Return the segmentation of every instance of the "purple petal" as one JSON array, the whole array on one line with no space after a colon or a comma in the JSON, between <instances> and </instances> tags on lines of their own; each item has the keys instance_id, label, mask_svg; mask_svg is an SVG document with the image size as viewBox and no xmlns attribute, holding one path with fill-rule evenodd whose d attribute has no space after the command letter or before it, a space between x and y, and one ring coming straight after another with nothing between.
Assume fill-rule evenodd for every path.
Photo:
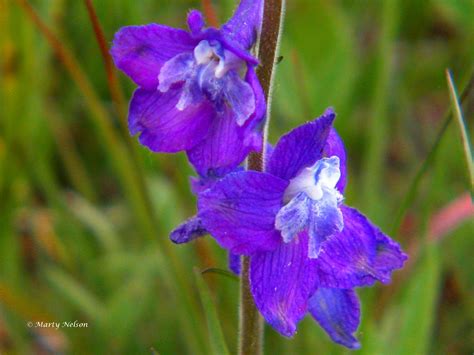
<instances>
[{"instance_id":1,"label":"purple petal","mask_svg":"<svg viewBox=\"0 0 474 355\"><path fill-rule=\"evenodd\" d=\"M170 238L174 243L179 244L186 243L204 235L208 234L207 230L203 227L201 219L196 216L193 216L184 222L171 232Z\"/></svg>"},{"instance_id":2,"label":"purple petal","mask_svg":"<svg viewBox=\"0 0 474 355\"><path fill-rule=\"evenodd\" d=\"M190 30L193 35L198 35L202 30L205 24L204 18L201 12L197 10L191 10L188 15L187 20L188 26Z\"/></svg>"},{"instance_id":3,"label":"purple petal","mask_svg":"<svg viewBox=\"0 0 474 355\"><path fill-rule=\"evenodd\" d=\"M294 129L285 135L278 141L267 167L267 171L272 174L287 180L294 178L302 168L311 166L321 158L323 149L333 121L335 117L335 113L329 108L324 114L314 121L305 124Z\"/></svg>"},{"instance_id":4,"label":"purple petal","mask_svg":"<svg viewBox=\"0 0 474 355\"><path fill-rule=\"evenodd\" d=\"M323 150L323 155L327 157L336 156L339 158L340 163L339 168L341 175L336 187L342 195L345 189L347 172L346 171L346 153L343 142L336 130L332 127L327 138L326 144Z\"/></svg>"},{"instance_id":5,"label":"purple petal","mask_svg":"<svg viewBox=\"0 0 474 355\"><path fill-rule=\"evenodd\" d=\"M252 88L255 98L255 109L252 115L248 121L247 120L246 126L249 130L254 131L256 127L262 126L265 119L266 109L266 101L262 87L256 74L254 68L248 67L246 75L245 80ZM257 129L258 133L263 129ZM258 138L261 139L261 133Z\"/></svg>"},{"instance_id":6,"label":"purple petal","mask_svg":"<svg viewBox=\"0 0 474 355\"><path fill-rule=\"evenodd\" d=\"M255 95L251 86L246 81L242 80L236 71L231 71L223 77L224 83L224 89L225 96L235 116L235 120L239 126L243 126L250 117L255 111L256 106Z\"/></svg>"},{"instance_id":7,"label":"purple petal","mask_svg":"<svg viewBox=\"0 0 474 355\"><path fill-rule=\"evenodd\" d=\"M280 209L277 214L275 220L275 228L280 231L284 242L288 243L294 239L301 231L307 227L308 223L309 215L311 211L311 205L312 201L303 191L296 196L287 204Z\"/></svg>"},{"instance_id":8,"label":"purple petal","mask_svg":"<svg viewBox=\"0 0 474 355\"><path fill-rule=\"evenodd\" d=\"M338 206L338 197L329 190L324 190L323 198L316 200L312 200L303 191L293 198L290 202L280 209L275 220L275 226L277 230L281 231L282 237L285 242L289 242L298 235L301 231L306 230L309 237L308 257L317 259L324 242L335 233L341 231L343 227L343 218Z\"/></svg>"},{"instance_id":9,"label":"purple petal","mask_svg":"<svg viewBox=\"0 0 474 355\"><path fill-rule=\"evenodd\" d=\"M308 227L309 241L309 249L308 253L310 258L317 258L325 242L334 234L339 232L343 229L344 223L342 214L338 206L338 197L331 190L323 190L323 197L319 200L315 201L311 201L311 209L309 215Z\"/></svg>"},{"instance_id":10,"label":"purple petal","mask_svg":"<svg viewBox=\"0 0 474 355\"><path fill-rule=\"evenodd\" d=\"M200 194L198 201L199 216L203 221L205 227L218 242L222 246L235 254L250 254L258 251L275 249L281 242L280 233L274 229L275 216L281 206L283 193L288 183L283 180L265 173L248 171L229 174L209 189Z\"/></svg>"},{"instance_id":11,"label":"purple petal","mask_svg":"<svg viewBox=\"0 0 474 355\"><path fill-rule=\"evenodd\" d=\"M257 307L267 322L284 336L292 336L296 331L297 324L304 316L307 310L308 299L315 292L317 277L315 271L315 261L307 257L307 237L303 234L289 243L283 243L274 251L257 253L251 257L250 276L251 290Z\"/></svg>"},{"instance_id":12,"label":"purple petal","mask_svg":"<svg viewBox=\"0 0 474 355\"><path fill-rule=\"evenodd\" d=\"M211 175L208 176L190 177L191 191L192 189L193 194L197 195L210 188L219 180L225 176L226 175L220 176L215 175L209 176ZM231 171L232 172L237 172L244 171L244 167L237 167L237 168Z\"/></svg>"},{"instance_id":13,"label":"purple petal","mask_svg":"<svg viewBox=\"0 0 474 355\"><path fill-rule=\"evenodd\" d=\"M175 107L181 93L180 87L176 88L172 88L164 94L158 91L148 91L140 88L136 90L130 103L129 116L129 128L132 135L142 132L139 138L140 142L154 152L175 152L191 148L201 142L205 138L213 119L214 111L211 105L206 101L199 105L193 106L189 106L185 111L180 111Z\"/></svg>"},{"instance_id":14,"label":"purple petal","mask_svg":"<svg viewBox=\"0 0 474 355\"><path fill-rule=\"evenodd\" d=\"M407 257L398 244L385 235L364 216L355 209L345 206L341 206L344 222L344 228L341 233L333 235L323 246L318 259L318 271L321 285L325 287L348 288L371 285L377 280L388 284L393 270L401 268Z\"/></svg>"},{"instance_id":15,"label":"purple petal","mask_svg":"<svg viewBox=\"0 0 474 355\"><path fill-rule=\"evenodd\" d=\"M241 0L239 5L231 19L226 24L221 27L226 36L230 38L234 41L240 43L241 46L246 49L250 49L255 43L261 28L263 13L263 0Z\"/></svg>"},{"instance_id":16,"label":"purple petal","mask_svg":"<svg viewBox=\"0 0 474 355\"><path fill-rule=\"evenodd\" d=\"M234 273L237 275L240 275L241 269L241 256L239 255L234 254L230 252L229 251L228 257L228 261L229 269Z\"/></svg>"},{"instance_id":17,"label":"purple petal","mask_svg":"<svg viewBox=\"0 0 474 355\"><path fill-rule=\"evenodd\" d=\"M239 127L232 111L226 106L223 114L217 116L213 121L206 138L199 144L187 151L189 160L201 176L221 176L233 170L243 161L250 151L261 150L262 140L255 137L257 136L261 138L261 132L257 133L249 132L243 127Z\"/></svg>"},{"instance_id":18,"label":"purple petal","mask_svg":"<svg viewBox=\"0 0 474 355\"><path fill-rule=\"evenodd\" d=\"M331 338L335 342L351 349L356 349L360 348L360 344L352 334L357 330L360 320L360 307L358 297L354 290L344 289L325 288L319 287L309 301L309 310L312 315Z\"/></svg>"},{"instance_id":19,"label":"purple petal","mask_svg":"<svg viewBox=\"0 0 474 355\"><path fill-rule=\"evenodd\" d=\"M192 52L198 41L192 38L189 33L183 30L156 24L150 24L148 25L123 27L116 33L111 50L111 54L116 66L125 73L140 86L147 89L156 89L158 85L158 75L163 64L170 59L179 54L185 52Z\"/></svg>"},{"instance_id":20,"label":"purple petal","mask_svg":"<svg viewBox=\"0 0 474 355\"><path fill-rule=\"evenodd\" d=\"M196 64L192 53L186 52L187 53L182 53L174 57L168 61L163 65L161 69L158 77L159 81L158 89L162 92L166 92L173 84L181 82L187 80L193 72L194 68Z\"/></svg>"}]
</instances>

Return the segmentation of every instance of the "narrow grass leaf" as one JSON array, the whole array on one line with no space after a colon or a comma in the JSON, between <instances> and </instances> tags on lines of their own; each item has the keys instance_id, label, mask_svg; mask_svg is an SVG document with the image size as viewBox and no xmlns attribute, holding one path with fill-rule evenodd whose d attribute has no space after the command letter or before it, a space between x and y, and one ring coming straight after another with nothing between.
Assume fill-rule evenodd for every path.
<instances>
[{"instance_id":1,"label":"narrow grass leaf","mask_svg":"<svg viewBox=\"0 0 474 355\"><path fill-rule=\"evenodd\" d=\"M76 306L79 310L83 312L92 320L97 320L101 318L103 314L103 307L98 299L87 289L78 281L58 268L48 268L45 273L47 279L50 283L67 301Z\"/></svg>"},{"instance_id":2,"label":"narrow grass leaf","mask_svg":"<svg viewBox=\"0 0 474 355\"><path fill-rule=\"evenodd\" d=\"M119 238L112 223L104 213L79 195L72 194L68 196L68 202L66 205L69 207L72 214L93 231L99 242L103 246L105 250L111 251L116 250L119 246Z\"/></svg>"},{"instance_id":3,"label":"narrow grass leaf","mask_svg":"<svg viewBox=\"0 0 474 355\"><path fill-rule=\"evenodd\" d=\"M400 204L400 208L396 214L395 220L391 229L390 235L395 236L397 235L404 217L406 213L416 198L422 179L431 166L436 156L438 149L443 138L451 121L452 116L449 110L445 115L445 118L442 126L435 139L433 144L426 157L417 171L416 175L412 180L405 196ZM465 100L474 88L474 74L471 74L468 82L461 95L461 103Z\"/></svg>"},{"instance_id":4,"label":"narrow grass leaf","mask_svg":"<svg viewBox=\"0 0 474 355\"><path fill-rule=\"evenodd\" d=\"M211 273L212 274L216 274L224 276L234 281L238 281L239 279L240 278L231 272L223 269L217 268L207 268L201 271L201 273L202 275Z\"/></svg>"},{"instance_id":5,"label":"narrow grass leaf","mask_svg":"<svg viewBox=\"0 0 474 355\"><path fill-rule=\"evenodd\" d=\"M416 354L427 354L430 339L433 335L433 327L435 319L436 307L439 291L441 265L440 255L438 246L428 245L415 273L411 279L401 305L400 326L400 331L393 348L393 355Z\"/></svg>"},{"instance_id":6,"label":"narrow grass leaf","mask_svg":"<svg viewBox=\"0 0 474 355\"><path fill-rule=\"evenodd\" d=\"M474 199L474 170L472 150L471 144L469 139L468 128L466 123L463 117L462 109L459 100L456 87L453 80L452 76L449 70L446 70L446 76L449 90L453 113L456 119L461 135L467 166L468 171L470 179L470 186L471 198Z\"/></svg>"},{"instance_id":7,"label":"narrow grass leaf","mask_svg":"<svg viewBox=\"0 0 474 355\"><path fill-rule=\"evenodd\" d=\"M201 273L195 267L195 276L201 300L207 320L209 337L211 347L213 354L218 355L222 355L229 354L229 352L226 345L221 327L216 310L214 306L210 292L202 277Z\"/></svg>"}]
</instances>

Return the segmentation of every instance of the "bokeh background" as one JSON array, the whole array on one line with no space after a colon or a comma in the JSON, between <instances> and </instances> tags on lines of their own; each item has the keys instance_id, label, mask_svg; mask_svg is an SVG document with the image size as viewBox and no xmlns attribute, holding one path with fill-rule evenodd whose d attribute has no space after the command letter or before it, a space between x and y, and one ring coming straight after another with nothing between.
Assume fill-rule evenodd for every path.
<instances>
[{"instance_id":1,"label":"bokeh background","mask_svg":"<svg viewBox=\"0 0 474 355\"><path fill-rule=\"evenodd\" d=\"M215 309L230 352L236 353L239 282L221 270L227 270L226 254L208 236L188 245L174 246L167 238L171 229L196 211L187 176L193 175L184 155L157 155L145 150L126 132L126 106L135 85L121 73L112 73L112 91L85 2L77 0L30 0L34 14L24 0L0 0L0 354L145 354L154 349L161 354L209 354L212 350L209 339L218 330L208 330L206 314ZM335 124L346 143L350 176L345 202L360 209L405 247L411 258L404 270L395 273L391 285L361 290L363 318L358 334L363 346L359 354L471 354L474 349L473 210L469 193L469 181L459 127L454 119L446 119L451 104L444 70L450 67L460 94L469 84L474 62L474 2L470 0L388 0L382 1L288 0L281 52L274 89L270 134L272 143L283 132L319 115L329 105L339 113ZM120 26L156 22L184 28L188 8L206 9L206 14L223 22L231 15L236 1L94 0L94 6L108 46ZM309 316L291 341L283 338L267 326L265 332L266 354L341 354L349 351L333 344ZM87 323L88 328L28 328L27 321L70 322ZM464 117L473 132L473 83L464 96ZM415 176L423 166L424 173L413 189Z\"/></svg>"}]
</instances>

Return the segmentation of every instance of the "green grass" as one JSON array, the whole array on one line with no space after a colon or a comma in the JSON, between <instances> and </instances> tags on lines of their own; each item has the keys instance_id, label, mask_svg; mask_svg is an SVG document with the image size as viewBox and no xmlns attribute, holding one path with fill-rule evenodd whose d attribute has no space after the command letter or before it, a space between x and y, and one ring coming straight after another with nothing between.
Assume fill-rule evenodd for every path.
<instances>
[{"instance_id":1,"label":"green grass","mask_svg":"<svg viewBox=\"0 0 474 355\"><path fill-rule=\"evenodd\" d=\"M120 123L120 108L112 100L102 59L84 2L69 0L31 0L31 4L58 41L48 41L17 1L0 0L0 354L29 354L48 344L57 352L139 354L154 350L161 354L202 354L237 351L238 282L219 270L226 269L226 254L209 237L181 247L169 243L168 231L196 211L186 176L193 174L183 155L153 155L134 140L130 142ZM319 115L329 105L339 113L335 124L348 150L349 182L345 202L362 210L403 245L411 257L409 267L396 273L392 284L359 291L363 301L363 320L359 333L363 354L469 354L474 348L472 325L474 282L472 260L474 225L471 221L457 227L437 243L430 243L428 233L432 214L469 190L466 154L474 116L472 85L464 100L446 89L445 68L451 68L453 81L461 94L471 78L474 53L474 5L471 0L397 1L334 1L288 0L281 52L283 59L277 66L270 133L272 143L287 130ZM156 22L184 28L187 9L200 7L200 1L128 0L93 1L108 43L120 26ZM266 354L341 354L349 352L331 343L320 328L307 317L292 340L284 339L269 327L265 328ZM86 322L89 328L62 328L55 332L27 327L27 321ZM234 0L213 1L222 22L232 11ZM135 86L124 75L118 74L122 92L128 100ZM444 115L454 103L457 125ZM195 269L217 271L195 274ZM220 332L209 331L219 325Z\"/></svg>"}]
</instances>

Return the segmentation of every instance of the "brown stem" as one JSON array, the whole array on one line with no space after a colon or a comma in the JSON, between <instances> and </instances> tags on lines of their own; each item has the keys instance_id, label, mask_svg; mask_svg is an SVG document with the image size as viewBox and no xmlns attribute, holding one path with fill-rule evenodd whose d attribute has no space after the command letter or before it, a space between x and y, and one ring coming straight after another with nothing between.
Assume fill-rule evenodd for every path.
<instances>
[{"instance_id":1,"label":"brown stem","mask_svg":"<svg viewBox=\"0 0 474 355\"><path fill-rule=\"evenodd\" d=\"M272 85L281 29L284 9L284 0L265 0L264 4L263 21L258 54L260 65L257 69L257 75L262 86L267 104L266 122L264 130L264 142L262 152L251 153L248 158L247 166L248 170L264 171L265 167L265 144L267 140L267 135L270 113ZM257 355L262 353L263 345L263 321L255 306L251 292L249 278L250 257L244 256L242 259L242 266L240 294L239 354L244 355Z\"/></svg>"}]
</instances>

